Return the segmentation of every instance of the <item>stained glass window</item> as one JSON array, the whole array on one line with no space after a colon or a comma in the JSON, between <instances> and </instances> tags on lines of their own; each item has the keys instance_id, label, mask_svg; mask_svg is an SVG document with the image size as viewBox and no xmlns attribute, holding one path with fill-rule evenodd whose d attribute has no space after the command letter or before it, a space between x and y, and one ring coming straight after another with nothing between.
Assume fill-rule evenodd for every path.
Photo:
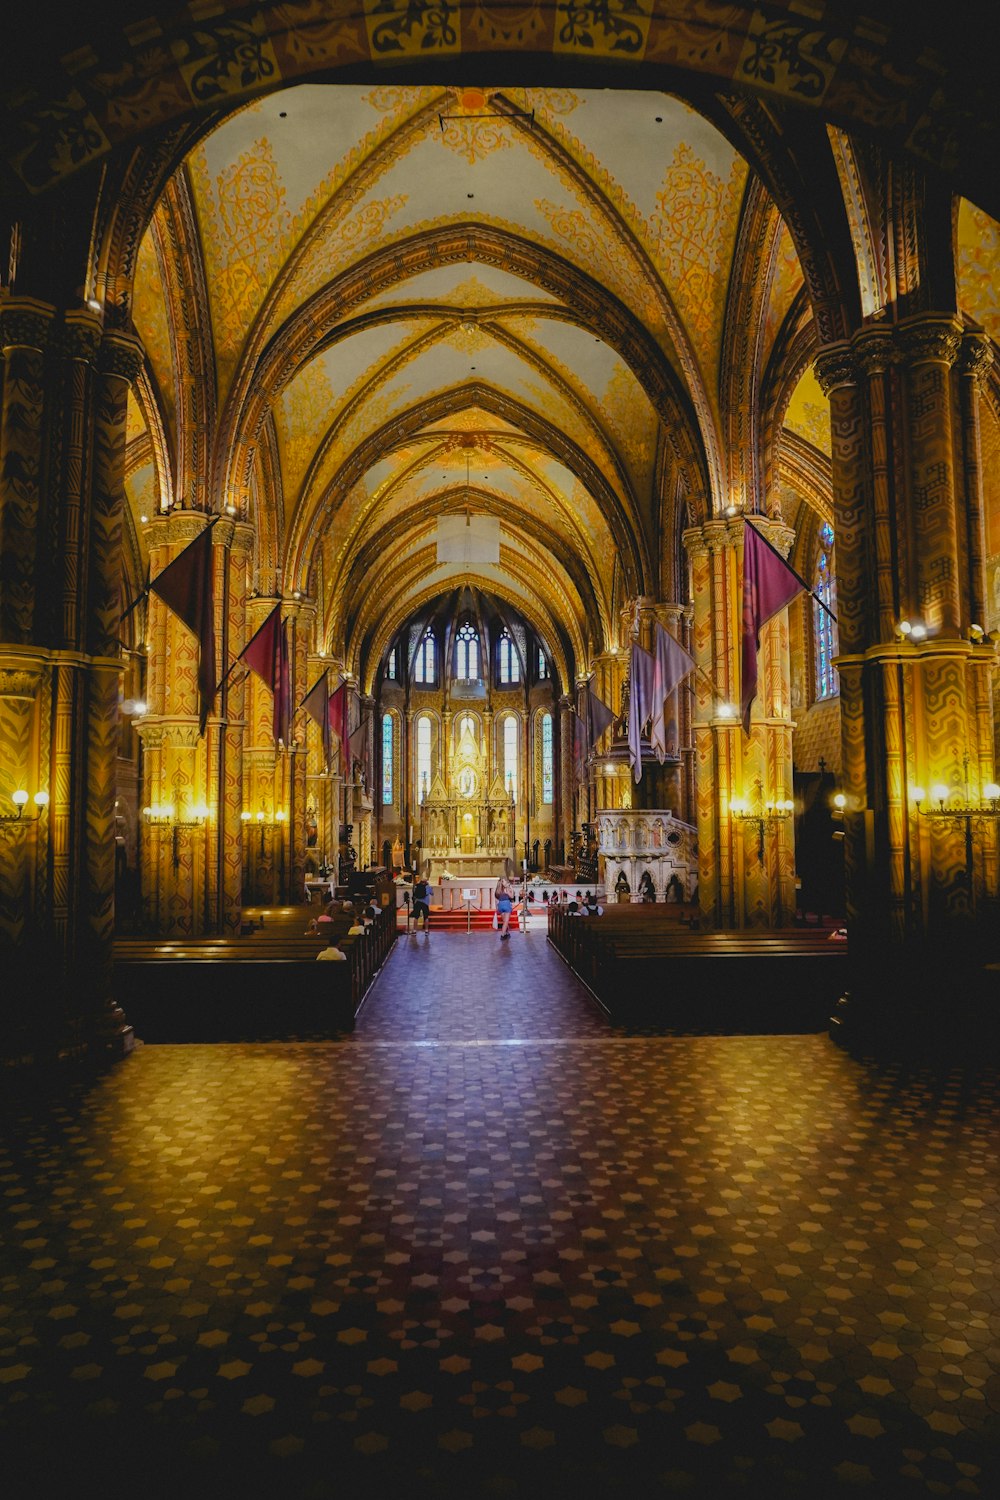
<instances>
[{"instance_id":1,"label":"stained glass window","mask_svg":"<svg viewBox=\"0 0 1000 1500\"><path fill-rule=\"evenodd\" d=\"M467 622L461 626L458 632L456 643L455 675L457 679L464 681L475 681L479 676L479 641L477 631Z\"/></svg>"},{"instance_id":2,"label":"stained glass window","mask_svg":"<svg viewBox=\"0 0 1000 1500\"><path fill-rule=\"evenodd\" d=\"M819 549L814 584L813 619L814 631L815 695L817 701L834 696L839 692L839 679L833 660L838 648L836 624L832 617L835 612L836 595L833 565L834 531L828 523L824 523L819 530Z\"/></svg>"},{"instance_id":3,"label":"stained glass window","mask_svg":"<svg viewBox=\"0 0 1000 1500\"><path fill-rule=\"evenodd\" d=\"M386 662L385 675L385 680L397 681L398 673L397 661L398 663L397 648L394 646L390 651Z\"/></svg>"},{"instance_id":4,"label":"stained glass window","mask_svg":"<svg viewBox=\"0 0 1000 1500\"><path fill-rule=\"evenodd\" d=\"M416 749L417 795L419 804L423 802L430 791L431 783L431 721L428 715L421 715L416 722Z\"/></svg>"},{"instance_id":5,"label":"stained glass window","mask_svg":"<svg viewBox=\"0 0 1000 1500\"><path fill-rule=\"evenodd\" d=\"M413 679L415 683L426 685L433 685L436 680L436 643L432 632L428 631L421 640L415 655Z\"/></svg>"},{"instance_id":6,"label":"stained glass window","mask_svg":"<svg viewBox=\"0 0 1000 1500\"><path fill-rule=\"evenodd\" d=\"M520 664L515 645L508 632L504 630L499 640L498 647L498 677L499 683L504 685L518 683L520 679Z\"/></svg>"},{"instance_id":7,"label":"stained glass window","mask_svg":"<svg viewBox=\"0 0 1000 1500\"><path fill-rule=\"evenodd\" d=\"M393 775L394 771L394 740L392 714L383 714L382 725L382 799L383 805L389 806L393 805L394 795Z\"/></svg>"},{"instance_id":8,"label":"stained glass window","mask_svg":"<svg viewBox=\"0 0 1000 1500\"><path fill-rule=\"evenodd\" d=\"M543 649L540 646L537 651L537 677L540 681L548 678L548 663Z\"/></svg>"},{"instance_id":9,"label":"stained glass window","mask_svg":"<svg viewBox=\"0 0 1000 1500\"><path fill-rule=\"evenodd\" d=\"M515 716L509 715L502 720L503 744L504 785L509 796L517 799L518 725Z\"/></svg>"},{"instance_id":10,"label":"stained glass window","mask_svg":"<svg viewBox=\"0 0 1000 1500\"><path fill-rule=\"evenodd\" d=\"M542 798L543 804L551 804L554 799L553 724L552 715L546 712L541 715L541 752Z\"/></svg>"}]
</instances>

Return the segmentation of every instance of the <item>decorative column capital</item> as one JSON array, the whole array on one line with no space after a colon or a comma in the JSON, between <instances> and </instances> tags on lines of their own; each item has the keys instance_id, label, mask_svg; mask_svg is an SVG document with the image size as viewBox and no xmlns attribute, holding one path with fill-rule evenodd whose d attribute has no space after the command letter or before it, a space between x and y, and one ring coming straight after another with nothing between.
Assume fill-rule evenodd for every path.
<instances>
[{"instance_id":1,"label":"decorative column capital","mask_svg":"<svg viewBox=\"0 0 1000 1500\"><path fill-rule=\"evenodd\" d=\"M896 339L903 358L910 364L934 362L952 366L958 357L962 342L962 328L955 318L948 315L938 317L921 314L898 325Z\"/></svg>"},{"instance_id":2,"label":"decorative column capital","mask_svg":"<svg viewBox=\"0 0 1000 1500\"><path fill-rule=\"evenodd\" d=\"M91 364L96 363L103 335L103 329L99 316L90 310L84 308L66 312L60 325L53 328L49 345L54 352L69 359Z\"/></svg>"},{"instance_id":3,"label":"decorative column capital","mask_svg":"<svg viewBox=\"0 0 1000 1500\"><path fill-rule=\"evenodd\" d=\"M23 668L0 668L0 698L11 699L34 700L43 682L43 672Z\"/></svg>"},{"instance_id":4,"label":"decorative column capital","mask_svg":"<svg viewBox=\"0 0 1000 1500\"><path fill-rule=\"evenodd\" d=\"M0 349L5 350L16 347L26 348L40 353L45 348L55 311L52 305L35 298L24 297L9 299L0 304Z\"/></svg>"},{"instance_id":5,"label":"decorative column capital","mask_svg":"<svg viewBox=\"0 0 1000 1500\"><path fill-rule=\"evenodd\" d=\"M853 343L853 352L859 370L865 375L870 378L883 374L892 365L898 361L899 353L894 337L893 330L887 326L873 326L862 329L855 337Z\"/></svg>"},{"instance_id":6,"label":"decorative column capital","mask_svg":"<svg viewBox=\"0 0 1000 1500\"><path fill-rule=\"evenodd\" d=\"M993 363L993 355L990 340L984 333L970 332L964 335L958 361L958 367L961 374L969 377L978 384L983 383Z\"/></svg>"},{"instance_id":7,"label":"decorative column capital","mask_svg":"<svg viewBox=\"0 0 1000 1500\"><path fill-rule=\"evenodd\" d=\"M850 345L845 342L828 346L819 352L814 361L813 368L818 382L825 395L830 396L834 390L857 385L858 365Z\"/></svg>"},{"instance_id":8,"label":"decorative column capital","mask_svg":"<svg viewBox=\"0 0 1000 1500\"><path fill-rule=\"evenodd\" d=\"M787 556L795 540L795 530L781 522L760 514L753 514L752 521L756 528L775 549L781 552L782 556Z\"/></svg>"},{"instance_id":9,"label":"decorative column capital","mask_svg":"<svg viewBox=\"0 0 1000 1500\"><path fill-rule=\"evenodd\" d=\"M98 353L98 368L102 373L123 379L131 385L143 368L145 357L143 345L137 335L115 332L105 332Z\"/></svg>"}]
</instances>

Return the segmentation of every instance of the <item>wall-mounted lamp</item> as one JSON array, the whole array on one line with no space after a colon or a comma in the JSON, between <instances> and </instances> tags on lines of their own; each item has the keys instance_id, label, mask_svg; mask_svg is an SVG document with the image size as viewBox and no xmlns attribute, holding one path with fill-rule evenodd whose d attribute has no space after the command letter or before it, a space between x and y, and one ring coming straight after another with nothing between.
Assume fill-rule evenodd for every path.
<instances>
[{"instance_id":1,"label":"wall-mounted lamp","mask_svg":"<svg viewBox=\"0 0 1000 1500\"><path fill-rule=\"evenodd\" d=\"M897 622L895 629L897 639L904 641L918 642L927 638L929 632L926 624L918 618L913 619L903 618Z\"/></svg>"},{"instance_id":2,"label":"wall-mounted lamp","mask_svg":"<svg viewBox=\"0 0 1000 1500\"><path fill-rule=\"evenodd\" d=\"M843 792L837 792L832 799L833 811L833 821L842 825L844 815L847 805L847 798ZM833 830L832 838L836 840L843 840L845 836L845 829L841 826Z\"/></svg>"},{"instance_id":3,"label":"wall-mounted lamp","mask_svg":"<svg viewBox=\"0 0 1000 1500\"><path fill-rule=\"evenodd\" d=\"M739 716L739 711L736 705L726 702L721 702L716 705L716 718L726 720L736 720Z\"/></svg>"},{"instance_id":4,"label":"wall-mounted lamp","mask_svg":"<svg viewBox=\"0 0 1000 1500\"><path fill-rule=\"evenodd\" d=\"M29 825L38 821L43 811L49 804L49 793L43 789L36 792L31 800L37 810L33 815L25 816L24 810L29 800L29 793L23 789L13 791L10 799L16 810L12 813L0 813L0 827L12 827Z\"/></svg>"},{"instance_id":5,"label":"wall-mounted lamp","mask_svg":"<svg viewBox=\"0 0 1000 1500\"><path fill-rule=\"evenodd\" d=\"M788 799L764 800L761 782L759 778L754 781L755 793L752 806L743 798L730 799L729 806L730 816L737 821L753 825L757 829L758 843L758 862L763 865L765 833L776 831L777 826L788 819L794 811L794 801Z\"/></svg>"},{"instance_id":6,"label":"wall-mounted lamp","mask_svg":"<svg viewBox=\"0 0 1000 1500\"><path fill-rule=\"evenodd\" d=\"M241 820L245 827L253 823L259 830L259 858L263 860L265 853L265 830L272 830L276 827L281 828L287 820L287 816L284 810L279 810L275 813L273 821L269 820L264 810L259 810L254 814L245 809L241 812Z\"/></svg>"},{"instance_id":7,"label":"wall-mounted lamp","mask_svg":"<svg viewBox=\"0 0 1000 1500\"><path fill-rule=\"evenodd\" d=\"M984 783L978 800L971 795L969 777L969 757L967 753L963 756L964 794L961 802L949 801L950 790L945 784L937 783L931 787L931 806L925 808L926 792L922 785L911 788L911 797L920 816L941 821L964 824L966 864L966 873L971 877L973 861L972 838L972 823L1000 820L1000 785L994 782Z\"/></svg>"},{"instance_id":8,"label":"wall-mounted lamp","mask_svg":"<svg viewBox=\"0 0 1000 1500\"><path fill-rule=\"evenodd\" d=\"M186 815L178 816L177 811L173 804L152 804L142 809L142 817L147 827L170 827L172 837L172 861L175 869L179 866L180 830L204 827L210 815L210 809L204 803L192 805Z\"/></svg>"}]
</instances>

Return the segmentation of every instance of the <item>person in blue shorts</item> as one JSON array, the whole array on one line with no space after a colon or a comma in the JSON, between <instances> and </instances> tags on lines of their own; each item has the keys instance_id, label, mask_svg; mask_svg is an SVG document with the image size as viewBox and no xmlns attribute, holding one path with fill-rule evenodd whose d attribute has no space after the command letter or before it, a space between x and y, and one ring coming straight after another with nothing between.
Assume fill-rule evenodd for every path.
<instances>
[{"instance_id":1,"label":"person in blue shorts","mask_svg":"<svg viewBox=\"0 0 1000 1500\"><path fill-rule=\"evenodd\" d=\"M495 891L495 900L501 940L507 940L510 936L510 919L513 908L513 888L503 875L498 882Z\"/></svg>"}]
</instances>

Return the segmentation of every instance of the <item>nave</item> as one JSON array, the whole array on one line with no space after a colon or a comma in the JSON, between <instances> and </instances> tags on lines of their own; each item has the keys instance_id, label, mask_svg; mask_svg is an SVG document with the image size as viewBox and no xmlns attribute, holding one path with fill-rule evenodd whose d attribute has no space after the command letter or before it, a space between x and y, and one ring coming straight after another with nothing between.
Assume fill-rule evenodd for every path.
<instances>
[{"instance_id":1,"label":"nave","mask_svg":"<svg viewBox=\"0 0 1000 1500\"><path fill-rule=\"evenodd\" d=\"M818 1496L996 1495L1000 1404L996 1170L1000 1120L995 1074L907 1069L853 1059L821 1035L642 1036L610 1025L538 932L501 944L487 933L401 936L347 1039L317 1044L142 1046L120 1067L59 1092L25 1092L5 1107L0 1236L0 1440L7 1496L91 1492L173 1497L195 1486L221 1496L549 1497L635 1494Z\"/></svg>"}]
</instances>

